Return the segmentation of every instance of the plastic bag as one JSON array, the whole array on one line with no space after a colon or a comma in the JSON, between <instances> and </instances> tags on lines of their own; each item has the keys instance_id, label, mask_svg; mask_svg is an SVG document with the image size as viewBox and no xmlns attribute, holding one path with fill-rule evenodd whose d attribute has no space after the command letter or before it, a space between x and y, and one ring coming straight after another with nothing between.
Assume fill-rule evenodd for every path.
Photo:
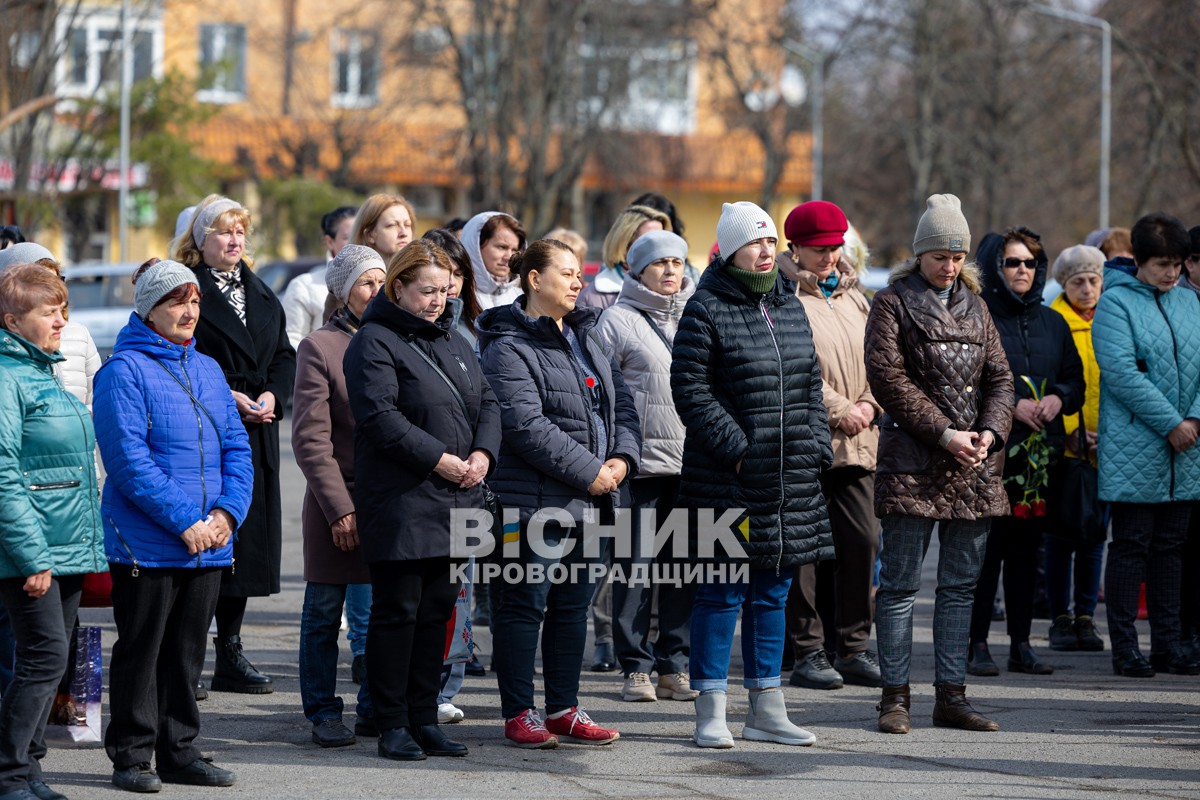
<instances>
[{"instance_id":1,"label":"plastic bag","mask_svg":"<svg viewBox=\"0 0 1200 800\"><path fill-rule=\"evenodd\" d=\"M475 647L471 624L471 583L465 580L460 586L453 613L447 624L447 633L443 664L448 665L469 662ZM466 571L469 576L473 570L473 563L469 563Z\"/></svg>"},{"instance_id":2,"label":"plastic bag","mask_svg":"<svg viewBox=\"0 0 1200 800\"><path fill-rule=\"evenodd\" d=\"M45 732L47 740L81 743L101 743L101 698L103 679L101 628L96 626L81 626L76 629L69 652L68 667L65 680L54 700Z\"/></svg>"}]
</instances>

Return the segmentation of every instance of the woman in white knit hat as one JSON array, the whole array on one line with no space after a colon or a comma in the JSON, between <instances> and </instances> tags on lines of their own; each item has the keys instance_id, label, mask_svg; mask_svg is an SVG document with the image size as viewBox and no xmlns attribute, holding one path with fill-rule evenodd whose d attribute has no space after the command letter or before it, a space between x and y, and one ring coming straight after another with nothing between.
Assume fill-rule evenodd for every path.
<instances>
[{"instance_id":1,"label":"woman in white knit hat","mask_svg":"<svg viewBox=\"0 0 1200 800\"><path fill-rule=\"evenodd\" d=\"M692 554L710 569L697 590L691 621L690 686L697 691L695 741L700 747L727 748L735 745L725 715L730 653L740 608L742 615L742 653L749 708L742 738L791 745L811 745L816 737L788 720L780 676L785 627L785 605L796 566L834 557L830 526L818 473L832 466L833 458L819 367L807 318L795 294L795 285L779 273L775 260L778 233L771 217L752 202L725 203L717 228L719 256L704 273L679 322L672 349L671 386L676 409L685 427L679 504L692 511ZM720 546L706 545L698 521L722 519Z\"/></svg>"},{"instance_id":2,"label":"woman in white knit hat","mask_svg":"<svg viewBox=\"0 0 1200 800\"><path fill-rule=\"evenodd\" d=\"M868 383L883 412L875 485L875 510L883 526L882 573L876 599L876 628L883 685L878 725L883 733L908 733L913 602L921 584L921 567L934 526L938 526L940 546L934 629L936 703L933 716L934 725L977 731L998 731L999 725L974 711L964 696L970 614L991 518L1009 513L1008 500L1001 481L1002 449L1011 425L1013 398L1012 375L997 331L981 298L978 271L966 261L972 238L956 195L931 195L914 237L915 258L892 271L888 287L875 296L867 323L865 348Z\"/></svg>"}]
</instances>

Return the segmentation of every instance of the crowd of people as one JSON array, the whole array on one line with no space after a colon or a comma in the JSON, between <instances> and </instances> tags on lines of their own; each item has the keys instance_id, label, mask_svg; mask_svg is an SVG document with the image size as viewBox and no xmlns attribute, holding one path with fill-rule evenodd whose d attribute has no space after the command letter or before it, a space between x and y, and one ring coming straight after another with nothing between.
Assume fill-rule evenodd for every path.
<instances>
[{"instance_id":1,"label":"crowd of people","mask_svg":"<svg viewBox=\"0 0 1200 800\"><path fill-rule=\"evenodd\" d=\"M806 747L817 738L790 720L782 684L825 691L852 684L879 688L879 731L910 732L913 606L933 531L940 538L933 622L935 725L982 733L1000 729L967 700L966 679L1000 674L987 644L1002 582L1011 673L1050 674L1054 665L1031 645L1037 603L1048 606L1050 650L1104 650L1094 619L1103 587L1113 670L1119 676L1200 675L1200 601L1195 576L1200 554L1200 306L1200 230L1159 212L1049 256L1037 232L1019 225L974 240L957 196L933 194L913 233L912 258L891 269L887 287L868 298L860 281L870 255L839 206L807 201L786 215L783 247L774 218L750 201L723 204L710 262L696 271L674 205L651 192L621 210L604 241L601 273L585 282L586 239L562 228L534 240L513 214L489 210L415 236L416 211L402 196L380 193L323 217L327 259L277 297L253 272L251 211L217 194L182 212L167 259L149 258L133 276L135 309L103 364L86 329L71 321L61 265L48 249L7 230L0 262L0 798L61 798L41 772L48 709L65 669L85 575L109 571L117 635L109 666L109 724L103 738L118 788L155 793L166 783L229 787L237 777L205 757L197 743L207 691L268 694L275 682L246 658L241 634L249 598L279 593L283 541L279 424L290 407L293 453L307 484L301 509L305 585L298 655L301 701L316 745L337 748L373 736L380 756L401 762L469 754L444 728L465 716L453 703L467 673L484 673L476 656L447 655L465 598L490 628L504 739L518 748L613 744L621 733L591 719L579 694L590 615L596 633L592 669L622 671L621 700L693 702L697 747L734 748L726 702L739 615L746 740ZM453 546L457 512L489 511L496 547L482 559L520 579L479 581L479 564ZM357 701L350 725L337 686L340 628L348 628ZM657 551L659 524L683 511L688 552ZM699 582L657 579L671 562L719 566ZM1149 657L1141 652L1136 625L1142 594L1151 632ZM585 532L595 522L628 534L598 545ZM201 679L211 626L216 664L208 685ZM729 535L705 542L705 513ZM1063 293L1045 297L1050 277Z\"/></svg>"}]
</instances>

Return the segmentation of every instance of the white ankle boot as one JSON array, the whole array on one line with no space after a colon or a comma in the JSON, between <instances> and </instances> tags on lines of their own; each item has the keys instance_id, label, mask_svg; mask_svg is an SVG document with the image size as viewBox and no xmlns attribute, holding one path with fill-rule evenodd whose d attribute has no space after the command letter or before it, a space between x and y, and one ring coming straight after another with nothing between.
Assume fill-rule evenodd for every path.
<instances>
[{"instance_id":1,"label":"white ankle boot","mask_svg":"<svg viewBox=\"0 0 1200 800\"><path fill-rule=\"evenodd\" d=\"M783 691L779 687L759 691L751 690L749 694L749 708L743 733L743 738L753 741L773 742L787 745L800 746L812 745L816 740L815 735L791 723L788 718Z\"/></svg>"},{"instance_id":2,"label":"white ankle boot","mask_svg":"<svg viewBox=\"0 0 1200 800\"><path fill-rule=\"evenodd\" d=\"M695 700L695 707L697 718L693 740L699 747L725 749L734 747L734 739L726 724L726 705L727 695L725 691L710 690L702 692Z\"/></svg>"}]
</instances>

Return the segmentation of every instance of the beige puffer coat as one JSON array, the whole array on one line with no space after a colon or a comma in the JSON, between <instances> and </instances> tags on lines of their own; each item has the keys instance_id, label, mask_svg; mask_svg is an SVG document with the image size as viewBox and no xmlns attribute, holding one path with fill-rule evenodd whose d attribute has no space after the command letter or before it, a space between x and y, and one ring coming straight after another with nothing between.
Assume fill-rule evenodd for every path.
<instances>
[{"instance_id":1,"label":"beige puffer coat","mask_svg":"<svg viewBox=\"0 0 1200 800\"><path fill-rule=\"evenodd\" d=\"M808 316L823 380L823 397L828 413L835 468L854 466L874 471L880 431L874 425L852 436L839 429L840 422L856 403L864 401L874 407L876 418L882 411L871 392L867 379L864 357L864 344L869 305L858 286L858 278L852 266L843 258L837 265L839 284L828 299L819 288L817 275L801 268L787 251L776 257L781 270L797 284L797 294Z\"/></svg>"},{"instance_id":2,"label":"beige puffer coat","mask_svg":"<svg viewBox=\"0 0 1200 800\"><path fill-rule=\"evenodd\" d=\"M663 343L642 313L649 315L667 340L673 342L679 319L688 300L695 291L695 284L685 276L680 292L669 296L655 293L626 272L617 301L603 313L595 330L596 335L613 350L629 390L633 394L642 428L643 439L639 477L680 475L685 429L675 409L670 384L671 348Z\"/></svg>"}]
</instances>

